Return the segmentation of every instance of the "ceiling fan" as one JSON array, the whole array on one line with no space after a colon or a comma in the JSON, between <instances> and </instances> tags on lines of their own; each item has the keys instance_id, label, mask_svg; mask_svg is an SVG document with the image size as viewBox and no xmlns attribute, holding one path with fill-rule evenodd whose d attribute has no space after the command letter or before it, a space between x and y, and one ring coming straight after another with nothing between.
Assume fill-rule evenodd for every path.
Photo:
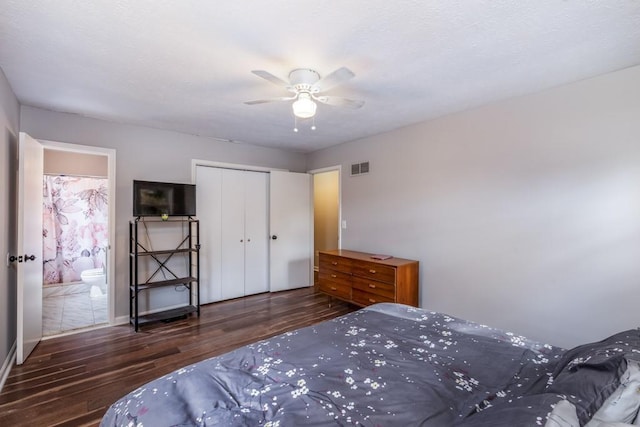
<instances>
[{"instance_id":1,"label":"ceiling fan","mask_svg":"<svg viewBox=\"0 0 640 427\"><path fill-rule=\"evenodd\" d=\"M346 67L342 67L321 78L317 71L306 68L293 69L288 75L289 83L264 70L253 70L252 73L269 81L291 92L292 96L257 100L244 102L245 104L252 105L271 102L284 101L293 101L292 108L295 116L301 118L310 118L315 115L317 106L315 101L329 105L356 109L362 107L364 101L326 95L322 95L322 93L353 78L355 74Z\"/></svg>"}]
</instances>

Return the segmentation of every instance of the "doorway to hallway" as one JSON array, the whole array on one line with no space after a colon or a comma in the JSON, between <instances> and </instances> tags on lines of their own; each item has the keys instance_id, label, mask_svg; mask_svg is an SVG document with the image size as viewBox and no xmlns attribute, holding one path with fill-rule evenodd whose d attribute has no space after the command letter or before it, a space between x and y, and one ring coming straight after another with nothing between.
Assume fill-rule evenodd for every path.
<instances>
[{"instance_id":1,"label":"doorway to hallway","mask_svg":"<svg viewBox=\"0 0 640 427\"><path fill-rule=\"evenodd\" d=\"M319 266L319 251L325 250L340 249L340 166L310 172L313 176L314 202L314 283L317 282L317 274Z\"/></svg>"}]
</instances>

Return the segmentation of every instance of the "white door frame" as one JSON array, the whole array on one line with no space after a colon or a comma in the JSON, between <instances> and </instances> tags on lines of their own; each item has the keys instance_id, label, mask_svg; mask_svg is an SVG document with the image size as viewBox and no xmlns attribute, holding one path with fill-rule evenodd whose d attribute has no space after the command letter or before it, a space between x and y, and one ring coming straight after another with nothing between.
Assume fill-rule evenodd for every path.
<instances>
[{"instance_id":1,"label":"white door frame","mask_svg":"<svg viewBox=\"0 0 640 427\"><path fill-rule=\"evenodd\" d=\"M309 174L314 175L320 173L334 171L338 171L338 249L342 249L342 165L334 165L336 166L331 166L312 170L308 171Z\"/></svg>"},{"instance_id":2,"label":"white door frame","mask_svg":"<svg viewBox=\"0 0 640 427\"><path fill-rule=\"evenodd\" d=\"M53 150L83 154L102 155L107 157L108 181L108 201L109 205L108 224L109 247L107 251L108 303L108 322L110 326L116 324L115 313L115 264L116 256L115 249L116 235L115 231L116 217L116 150L107 148L44 140L37 139L43 146L45 150Z\"/></svg>"}]
</instances>

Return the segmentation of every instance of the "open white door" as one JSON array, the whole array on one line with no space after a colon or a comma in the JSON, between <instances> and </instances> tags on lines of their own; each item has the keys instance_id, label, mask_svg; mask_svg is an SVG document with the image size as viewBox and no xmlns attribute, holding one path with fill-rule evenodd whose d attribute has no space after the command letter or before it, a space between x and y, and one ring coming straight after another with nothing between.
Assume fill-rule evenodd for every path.
<instances>
[{"instance_id":1,"label":"open white door","mask_svg":"<svg viewBox=\"0 0 640 427\"><path fill-rule=\"evenodd\" d=\"M313 216L311 192L312 176L308 174L277 171L270 171L270 233L271 237L270 250L270 291L273 292L313 285L312 275L313 237Z\"/></svg>"},{"instance_id":2,"label":"open white door","mask_svg":"<svg viewBox=\"0 0 640 427\"><path fill-rule=\"evenodd\" d=\"M43 146L37 141L24 133L20 133L19 145L18 174L18 224L16 264L17 274L17 364L22 364L42 338L43 271L42 258L42 224Z\"/></svg>"}]
</instances>

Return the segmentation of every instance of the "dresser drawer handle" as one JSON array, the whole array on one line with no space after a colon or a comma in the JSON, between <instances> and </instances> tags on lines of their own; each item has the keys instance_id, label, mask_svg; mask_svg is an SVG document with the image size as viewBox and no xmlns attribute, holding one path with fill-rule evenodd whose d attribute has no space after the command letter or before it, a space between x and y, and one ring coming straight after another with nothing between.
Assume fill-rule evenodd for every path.
<instances>
[{"instance_id":1,"label":"dresser drawer handle","mask_svg":"<svg viewBox=\"0 0 640 427\"><path fill-rule=\"evenodd\" d=\"M333 278L337 278L337 275L333 274L331 274L332 279Z\"/></svg>"},{"instance_id":2,"label":"dresser drawer handle","mask_svg":"<svg viewBox=\"0 0 640 427\"><path fill-rule=\"evenodd\" d=\"M332 292L333 291L337 291L337 288L335 287L331 287Z\"/></svg>"},{"instance_id":3,"label":"dresser drawer handle","mask_svg":"<svg viewBox=\"0 0 640 427\"><path fill-rule=\"evenodd\" d=\"M334 261L330 263L335 266L338 265L338 262Z\"/></svg>"},{"instance_id":4,"label":"dresser drawer handle","mask_svg":"<svg viewBox=\"0 0 640 427\"><path fill-rule=\"evenodd\" d=\"M376 285L374 284L368 284L369 288L374 289L376 288Z\"/></svg>"},{"instance_id":5,"label":"dresser drawer handle","mask_svg":"<svg viewBox=\"0 0 640 427\"><path fill-rule=\"evenodd\" d=\"M376 300L371 298L369 298L369 302L372 303L376 303Z\"/></svg>"},{"instance_id":6,"label":"dresser drawer handle","mask_svg":"<svg viewBox=\"0 0 640 427\"><path fill-rule=\"evenodd\" d=\"M377 270L371 269L370 268L369 273L374 274L377 272L375 271Z\"/></svg>"}]
</instances>

